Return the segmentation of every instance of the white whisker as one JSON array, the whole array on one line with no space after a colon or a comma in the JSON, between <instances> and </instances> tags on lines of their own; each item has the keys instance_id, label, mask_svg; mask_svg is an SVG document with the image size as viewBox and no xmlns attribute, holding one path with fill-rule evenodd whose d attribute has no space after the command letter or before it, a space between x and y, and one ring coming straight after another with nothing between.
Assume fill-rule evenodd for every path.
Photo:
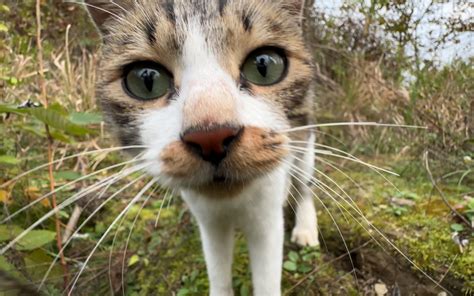
<instances>
[{"instance_id":1,"label":"white whisker","mask_svg":"<svg viewBox=\"0 0 474 296\"><path fill-rule=\"evenodd\" d=\"M36 199L27 205L16 211L5 218L0 222L2 224L10 220L19 214L23 212L36 204L40 203L41 201L66 188L78 182L99 174L105 171L137 162L141 161L141 159L134 159L127 161L107 167L89 174L78 178L65 184L46 194ZM101 181L108 180L106 179Z\"/></svg>"},{"instance_id":2,"label":"white whisker","mask_svg":"<svg viewBox=\"0 0 474 296\"><path fill-rule=\"evenodd\" d=\"M323 146L326 148L331 149L348 156L345 156L333 153L332 151L325 150L315 149L315 154L326 155L352 161L358 163L359 163L373 169L387 173L395 176L399 176L400 175L387 169L381 168L372 164L365 162L354 156L344 151L329 146L318 144L314 144L316 145ZM297 149L295 150L300 150L300 152L305 152L309 151L308 148L301 147L290 145L282 145L283 147Z\"/></svg>"},{"instance_id":3,"label":"white whisker","mask_svg":"<svg viewBox=\"0 0 474 296\"><path fill-rule=\"evenodd\" d=\"M17 176L1 185L0 184L0 189L4 188L15 182L23 177L41 169L45 168L51 165L57 164L64 161L81 156L91 155L93 154L107 152L107 153L117 151L129 149L138 149L147 148L148 146L135 145L135 146L112 147L110 148L99 149L88 151L83 152L72 155L50 162L44 164L29 170Z\"/></svg>"},{"instance_id":4,"label":"white whisker","mask_svg":"<svg viewBox=\"0 0 474 296\"><path fill-rule=\"evenodd\" d=\"M350 126L365 126L388 127L405 128L422 129L427 129L427 127L419 126L408 125L390 124L381 123L373 122L336 122L334 123L327 123L317 124L302 126L297 127L283 130L281 130L278 132L286 133L312 129L324 127Z\"/></svg>"},{"instance_id":5,"label":"white whisker","mask_svg":"<svg viewBox=\"0 0 474 296\"><path fill-rule=\"evenodd\" d=\"M102 203L85 219L64 244L59 252L55 257L49 268L45 274L38 288L38 290L43 286L49 274L57 261L66 248L73 239L75 235L77 235L82 228L97 214L106 204L119 194L129 187L143 179L147 175L143 174L142 175L128 183L110 196ZM98 197L100 198L105 191Z\"/></svg>"},{"instance_id":6,"label":"white whisker","mask_svg":"<svg viewBox=\"0 0 474 296\"><path fill-rule=\"evenodd\" d=\"M336 221L333 215L332 215L327 207L319 197L314 191L310 190L315 198L319 200L321 202L320 203L329 215L335 226L343 242L345 248L348 253L349 254L350 252L341 230ZM291 177L295 179L299 182L304 186L308 186L302 180L290 172L289 172ZM357 276L355 272L355 266L351 257L349 256L349 259L352 265L354 273L354 277L356 278L356 283L357 281ZM286 163L291 167L294 165L288 162Z\"/></svg>"},{"instance_id":7,"label":"white whisker","mask_svg":"<svg viewBox=\"0 0 474 296\"><path fill-rule=\"evenodd\" d=\"M144 187L130 202L119 214L113 221L99 240L86 259L77 275L74 280L72 284L71 288L68 292L68 296L72 295L72 292L80 277L86 267L92 256L95 252L99 246L106 237L118 220L122 218L129 210L143 195L150 187L154 185L158 178L154 178L148 183Z\"/></svg>"},{"instance_id":8,"label":"white whisker","mask_svg":"<svg viewBox=\"0 0 474 296\"><path fill-rule=\"evenodd\" d=\"M343 198L335 191L325 184L317 180L311 176L311 180L312 184L321 189L321 186L323 186L329 190L330 190L343 199L356 213L360 214L365 223L371 227L379 235L406 260L414 267L437 286L446 291L447 291L439 282L434 279L430 276L424 271L412 260L404 253L388 238L375 226L363 215L361 211L355 204L355 203L345 191L336 183L334 184L338 187L346 194L353 204L349 202L344 198ZM354 219L361 226L367 231L372 238L374 238L362 224L354 217L352 215L348 210L344 208ZM294 169L300 170L301 169L290 163L288 164ZM298 174L303 175L307 175L303 170ZM333 201L339 204L332 196L330 196ZM380 245L376 240L374 241Z\"/></svg>"},{"instance_id":9,"label":"white whisker","mask_svg":"<svg viewBox=\"0 0 474 296\"><path fill-rule=\"evenodd\" d=\"M0 255L4 254L8 250L28 233L46 220L60 211L71 204L75 202L84 196L86 196L89 192L94 190L98 187L104 186L104 184L100 182L101 186L90 186L93 188L90 190L86 190L86 192L81 191L81 192L68 199L50 211L42 217L38 219L38 220L25 230L16 237L0 250ZM138 165L130 169L132 172L136 172L148 166L146 165L142 165L140 166Z\"/></svg>"},{"instance_id":10,"label":"white whisker","mask_svg":"<svg viewBox=\"0 0 474 296\"><path fill-rule=\"evenodd\" d=\"M129 242L135 226L139 217L145 206L152 196L157 189L156 187L155 187L150 194L146 197L139 210L135 217L130 229L126 242L125 246L125 250L123 251L122 262L121 270L122 290L122 294L125 296L125 285L124 281L125 267L125 262L126 256L128 249Z\"/></svg>"},{"instance_id":11,"label":"white whisker","mask_svg":"<svg viewBox=\"0 0 474 296\"><path fill-rule=\"evenodd\" d=\"M168 198L168 195L170 199L174 196L172 195L173 194L169 195L169 190L167 190L163 199L160 205L160 207L156 218L155 221L154 227L157 228L159 220L161 213L162 210L167 198Z\"/></svg>"}]
</instances>

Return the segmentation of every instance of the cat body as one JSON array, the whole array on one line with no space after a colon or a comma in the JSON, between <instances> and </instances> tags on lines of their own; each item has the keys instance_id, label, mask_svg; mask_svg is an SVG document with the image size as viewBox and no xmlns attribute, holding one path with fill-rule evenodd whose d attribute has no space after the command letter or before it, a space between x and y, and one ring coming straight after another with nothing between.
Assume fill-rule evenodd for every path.
<instances>
[{"instance_id":1,"label":"cat body","mask_svg":"<svg viewBox=\"0 0 474 296\"><path fill-rule=\"evenodd\" d=\"M114 1L86 0L90 14L104 37L97 93L104 113L123 145L141 145L148 172L160 185L179 191L199 225L210 283L210 295L232 295L232 261L234 233L238 230L243 232L248 242L254 290L254 295L279 295L283 254L284 224L283 209L290 194L295 201L296 223L291 240L303 246L318 244L316 216L309 184L314 164L314 135L311 131L286 132L291 128L309 124L312 117L312 97L311 88L313 68L310 55L304 45L301 21L303 1L231 0L176 1L126 0ZM306 142L297 151L288 147L292 141Z\"/></svg>"}]
</instances>

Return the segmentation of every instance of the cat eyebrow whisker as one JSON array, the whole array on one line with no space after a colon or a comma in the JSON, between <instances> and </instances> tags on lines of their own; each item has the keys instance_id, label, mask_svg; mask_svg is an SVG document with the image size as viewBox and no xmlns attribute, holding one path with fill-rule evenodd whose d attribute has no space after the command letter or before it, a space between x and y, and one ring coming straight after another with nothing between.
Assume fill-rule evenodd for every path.
<instances>
[{"instance_id":1,"label":"cat eyebrow whisker","mask_svg":"<svg viewBox=\"0 0 474 296\"><path fill-rule=\"evenodd\" d=\"M51 162L45 163L41 165L22 173L6 182L0 185L0 189L2 189L17 181L25 176L44 168L45 168L51 165L57 164L66 160L82 156L93 155L91 154L101 153L105 152L108 153L116 151L131 149L141 149L148 148L148 146L142 145L133 145L129 146L123 146L91 150L78 153L55 160Z\"/></svg>"},{"instance_id":2,"label":"cat eyebrow whisker","mask_svg":"<svg viewBox=\"0 0 474 296\"><path fill-rule=\"evenodd\" d=\"M335 123L330 123L314 124L302 126L297 127L288 129L281 130L278 132L286 133L300 131L305 130L309 130L322 127L327 127L350 126L364 126L387 127L405 128L420 129L427 129L427 127L421 126L408 125L394 124L383 123L371 122L333 122Z\"/></svg>"},{"instance_id":3,"label":"cat eyebrow whisker","mask_svg":"<svg viewBox=\"0 0 474 296\"><path fill-rule=\"evenodd\" d=\"M72 291L73 291L80 277L84 271L88 263L95 252L99 246L104 240L115 225L124 215L126 215L131 208L146 192L151 187L159 180L155 177L144 186L129 203L117 216L112 222L98 241L85 260L82 265L77 275L70 286L72 288L66 287L68 296L72 295Z\"/></svg>"},{"instance_id":4,"label":"cat eyebrow whisker","mask_svg":"<svg viewBox=\"0 0 474 296\"><path fill-rule=\"evenodd\" d=\"M43 277L41 282L38 288L39 290L43 286L55 264L73 239L79 232L98 212L109 202L115 197L126 189L144 178L147 174L143 174L128 183L121 188L110 196L95 209L76 229L73 233L64 244L50 265L49 268ZM100 199L102 196L111 185L120 179L129 176L127 175L119 175L121 176L116 176L116 180L109 182L105 188L95 199ZM133 171L129 175L134 173Z\"/></svg>"},{"instance_id":5,"label":"cat eyebrow whisker","mask_svg":"<svg viewBox=\"0 0 474 296\"><path fill-rule=\"evenodd\" d=\"M127 161L110 166L104 168L73 180L38 198L11 214L4 218L0 223L5 223L26 210L37 204L56 193L61 191L66 188L78 182L85 180L108 170L134 163L139 162L144 160L141 159L134 159ZM104 181L107 181L114 176L112 176L100 181L99 184Z\"/></svg>"},{"instance_id":6,"label":"cat eyebrow whisker","mask_svg":"<svg viewBox=\"0 0 474 296\"><path fill-rule=\"evenodd\" d=\"M64 3L69 3L74 4L81 5L95 9L106 13L110 15L116 19L117 20L125 23L133 27L134 25L128 21L124 18L117 14L111 11L95 5L89 3L73 1L69 0L64 0ZM119 5L112 1L111 1L112 4ZM129 12L125 10L123 10L126 12Z\"/></svg>"}]
</instances>

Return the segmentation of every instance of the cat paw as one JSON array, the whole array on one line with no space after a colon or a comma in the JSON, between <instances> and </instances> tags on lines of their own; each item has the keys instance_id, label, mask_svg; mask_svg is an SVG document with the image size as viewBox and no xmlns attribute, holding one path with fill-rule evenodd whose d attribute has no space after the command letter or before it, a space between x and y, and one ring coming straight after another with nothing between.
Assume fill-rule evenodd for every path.
<instances>
[{"instance_id":1,"label":"cat paw","mask_svg":"<svg viewBox=\"0 0 474 296\"><path fill-rule=\"evenodd\" d=\"M314 247L319 246L318 232L317 229L313 229L301 227L295 227L292 232L291 241L291 242L295 243L300 246L304 247L307 246Z\"/></svg>"}]
</instances>

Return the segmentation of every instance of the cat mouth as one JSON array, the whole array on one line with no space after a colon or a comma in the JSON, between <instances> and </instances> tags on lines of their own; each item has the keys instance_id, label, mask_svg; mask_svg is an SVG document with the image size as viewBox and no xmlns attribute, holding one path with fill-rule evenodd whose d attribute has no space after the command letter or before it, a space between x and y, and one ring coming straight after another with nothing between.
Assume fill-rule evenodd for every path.
<instances>
[{"instance_id":1,"label":"cat mouth","mask_svg":"<svg viewBox=\"0 0 474 296\"><path fill-rule=\"evenodd\" d=\"M224 176L216 174L214 174L212 182L218 184L226 183L229 180Z\"/></svg>"},{"instance_id":2,"label":"cat mouth","mask_svg":"<svg viewBox=\"0 0 474 296\"><path fill-rule=\"evenodd\" d=\"M225 157L217 164L210 161L192 149L182 141L173 142L163 149L160 156L162 172L179 183L183 184L187 187L199 187L234 188L247 184L271 171L280 165L284 157L289 153L284 144L288 142L287 136L275 132L259 128L251 127L246 127L239 134L237 139L232 143L231 147Z\"/></svg>"}]
</instances>

